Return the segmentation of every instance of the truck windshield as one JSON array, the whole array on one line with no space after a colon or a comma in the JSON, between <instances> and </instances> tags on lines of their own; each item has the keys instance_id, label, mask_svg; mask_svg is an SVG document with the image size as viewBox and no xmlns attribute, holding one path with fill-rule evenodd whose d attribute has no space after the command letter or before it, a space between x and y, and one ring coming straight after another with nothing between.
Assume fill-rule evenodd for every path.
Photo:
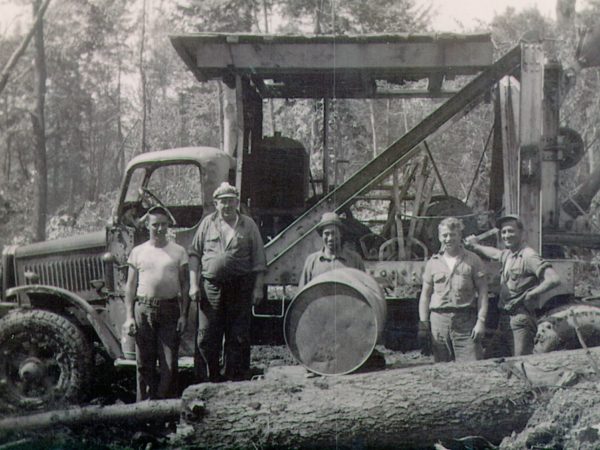
<instances>
[{"instance_id":1,"label":"truck windshield","mask_svg":"<svg viewBox=\"0 0 600 450\"><path fill-rule=\"evenodd\" d=\"M177 165L161 166L153 171L145 187L158 197L165 205L170 206L202 205L202 189L200 169L196 164L178 164Z\"/></svg>"}]
</instances>

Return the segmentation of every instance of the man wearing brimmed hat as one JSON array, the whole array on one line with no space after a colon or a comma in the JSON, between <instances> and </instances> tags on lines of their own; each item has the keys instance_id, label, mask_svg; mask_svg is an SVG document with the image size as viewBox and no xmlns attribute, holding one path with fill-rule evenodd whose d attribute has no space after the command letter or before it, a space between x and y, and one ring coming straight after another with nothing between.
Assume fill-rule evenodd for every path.
<instances>
[{"instance_id":1,"label":"man wearing brimmed hat","mask_svg":"<svg viewBox=\"0 0 600 450\"><path fill-rule=\"evenodd\" d=\"M365 269L362 258L355 252L344 246L342 242L344 227L343 223L338 215L334 212L327 212L322 215L320 222L317 224L316 229L321 236L323 244L322 249L309 255L306 260L299 281L299 288L301 288L307 283L317 276L328 271L339 268L346 267L358 269L364 271Z\"/></svg>"},{"instance_id":2,"label":"man wearing brimmed hat","mask_svg":"<svg viewBox=\"0 0 600 450\"><path fill-rule=\"evenodd\" d=\"M125 291L126 319L122 331L135 337L136 346L137 380L137 400L169 398L176 396L176 379L178 368L178 352L180 336L185 330L189 311L189 302L188 256L186 250L178 244L167 241L167 230L172 217L169 211L160 205L149 209L144 217L149 231L149 241L133 248L128 259L129 270ZM157 361L159 365L159 378L155 374Z\"/></svg>"},{"instance_id":3,"label":"man wearing brimmed hat","mask_svg":"<svg viewBox=\"0 0 600 450\"><path fill-rule=\"evenodd\" d=\"M481 340L484 335L488 304L487 284L481 259L473 253L464 249L461 242L464 225L460 219L449 217L441 221L438 227L438 236L441 246L440 252L431 257L424 270L422 290L419 302L419 343L424 354L428 354L431 349L436 362L463 361L472 361L482 358Z\"/></svg>"},{"instance_id":4,"label":"man wearing brimmed hat","mask_svg":"<svg viewBox=\"0 0 600 450\"><path fill-rule=\"evenodd\" d=\"M199 381L221 381L221 371L219 361L224 339L224 377L229 380L240 380L249 378L250 362L250 326L252 305L261 302L263 295L263 276L266 269L266 260L262 239L257 226L251 218L239 212L239 191L224 181L212 194L216 211L203 219L194 237L190 250L190 297L200 300L196 358L195 365Z\"/></svg>"},{"instance_id":5,"label":"man wearing brimmed hat","mask_svg":"<svg viewBox=\"0 0 600 450\"><path fill-rule=\"evenodd\" d=\"M501 314L499 325L499 331L503 340L512 348L512 352L515 356L532 354L537 326L534 311L537 305L537 297L560 284L560 278L548 262L541 258L537 252L526 244L523 224L517 215L507 215L499 218L496 222L500 237L505 247L503 250L477 244L472 236L466 239L465 244L474 251L490 259L498 261L502 264L501 279L501 290L499 298L499 307Z\"/></svg>"}]
</instances>

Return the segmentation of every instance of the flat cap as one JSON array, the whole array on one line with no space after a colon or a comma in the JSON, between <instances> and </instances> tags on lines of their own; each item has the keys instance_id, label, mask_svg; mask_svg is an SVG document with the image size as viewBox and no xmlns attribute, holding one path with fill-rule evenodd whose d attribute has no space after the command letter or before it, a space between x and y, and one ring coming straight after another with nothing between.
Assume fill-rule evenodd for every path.
<instances>
[{"instance_id":1,"label":"flat cap","mask_svg":"<svg viewBox=\"0 0 600 450\"><path fill-rule=\"evenodd\" d=\"M501 229L504 223L508 221L516 221L519 228L523 228L523 224L519 216L515 214L508 214L501 217L496 220L496 228Z\"/></svg>"},{"instance_id":2,"label":"flat cap","mask_svg":"<svg viewBox=\"0 0 600 450\"><path fill-rule=\"evenodd\" d=\"M149 215L161 214L167 217L169 220L170 225L176 225L176 221L174 217L168 208L165 207L160 205L155 205L148 209L144 216L139 220L146 220Z\"/></svg>"},{"instance_id":3,"label":"flat cap","mask_svg":"<svg viewBox=\"0 0 600 450\"><path fill-rule=\"evenodd\" d=\"M239 192L236 187L231 185L227 182L222 182L217 189L213 192L213 199L230 198L239 198Z\"/></svg>"}]
</instances>

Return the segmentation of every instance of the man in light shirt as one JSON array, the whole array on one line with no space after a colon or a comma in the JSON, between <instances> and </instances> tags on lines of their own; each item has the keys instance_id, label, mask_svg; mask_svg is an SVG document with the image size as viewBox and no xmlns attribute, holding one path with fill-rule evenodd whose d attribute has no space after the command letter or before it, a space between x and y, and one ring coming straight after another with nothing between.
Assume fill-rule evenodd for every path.
<instances>
[{"instance_id":1,"label":"man in light shirt","mask_svg":"<svg viewBox=\"0 0 600 450\"><path fill-rule=\"evenodd\" d=\"M423 353L433 352L435 362L446 362L455 360L468 361L480 359L482 355L481 341L485 332L485 324L488 308L488 290L482 261L477 255L464 249L461 242L464 225L459 219L450 217L441 221L438 227L439 238L441 246L440 252L432 256L425 266L422 290L419 302L419 340Z\"/></svg>"},{"instance_id":2,"label":"man in light shirt","mask_svg":"<svg viewBox=\"0 0 600 450\"><path fill-rule=\"evenodd\" d=\"M146 225L149 231L149 241L133 248L128 260L129 269L125 292L126 321L123 327L124 331L135 337L136 345L137 380L137 400L171 398L177 394L178 353L180 336L185 330L189 309L188 255L184 248L168 240L167 233L171 216L168 210L160 205L149 209L146 215ZM156 369L157 360L159 365L159 373L157 378Z\"/></svg>"}]
</instances>

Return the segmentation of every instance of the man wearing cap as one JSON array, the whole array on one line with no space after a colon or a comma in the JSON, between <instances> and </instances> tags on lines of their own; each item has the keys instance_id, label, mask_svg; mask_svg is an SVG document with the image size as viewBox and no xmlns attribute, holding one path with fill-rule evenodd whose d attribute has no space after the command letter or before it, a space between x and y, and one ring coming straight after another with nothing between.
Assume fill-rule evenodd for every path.
<instances>
[{"instance_id":1,"label":"man wearing cap","mask_svg":"<svg viewBox=\"0 0 600 450\"><path fill-rule=\"evenodd\" d=\"M499 307L501 314L499 330L512 349L515 356L531 354L534 346L534 340L537 328L534 312L539 295L548 291L560 284L560 279L558 275L547 261L543 260L537 252L526 244L523 224L517 215L508 215L501 218L496 222L501 240L505 246L504 250L477 244L473 236L469 236L464 243L475 252L490 259L498 261L502 264L501 277L501 289L499 299Z\"/></svg>"},{"instance_id":2,"label":"man wearing cap","mask_svg":"<svg viewBox=\"0 0 600 450\"><path fill-rule=\"evenodd\" d=\"M212 194L216 211L203 219L194 237L190 250L190 297L200 300L196 358L195 365L199 381L221 381L221 371L219 360L224 340L224 375L227 380L242 380L249 378L250 366L250 333L251 307L262 300L264 287L263 276L266 269L266 260L262 239L257 226L251 218L238 212L239 200L238 189L224 181Z\"/></svg>"},{"instance_id":3,"label":"man wearing cap","mask_svg":"<svg viewBox=\"0 0 600 450\"><path fill-rule=\"evenodd\" d=\"M135 338L136 346L137 380L137 400L170 398L176 396L176 379L178 368L178 352L180 336L185 330L189 309L188 255L183 247L166 239L171 215L163 206L156 206L149 209L145 217L146 225L149 231L149 240L133 248L128 259L128 277L125 290L126 319L122 330ZM159 377L155 376L157 360L159 365Z\"/></svg>"},{"instance_id":4,"label":"man wearing cap","mask_svg":"<svg viewBox=\"0 0 600 450\"><path fill-rule=\"evenodd\" d=\"M328 271L345 267L353 268L364 271L365 269L362 258L355 252L342 245L343 232L344 226L339 216L334 212L325 212L322 217L316 228L322 239L323 244L322 249L309 255L306 260L299 281L299 288L301 288L317 276Z\"/></svg>"},{"instance_id":5,"label":"man wearing cap","mask_svg":"<svg viewBox=\"0 0 600 450\"><path fill-rule=\"evenodd\" d=\"M419 304L419 342L424 354L428 354L431 346L435 362L470 361L480 359L482 355L481 340L484 335L488 304L488 294L483 263L478 256L462 247L461 241L464 225L460 219L449 217L441 221L438 227L439 239L441 246L440 253L433 255L426 265L423 275L423 284Z\"/></svg>"}]
</instances>

